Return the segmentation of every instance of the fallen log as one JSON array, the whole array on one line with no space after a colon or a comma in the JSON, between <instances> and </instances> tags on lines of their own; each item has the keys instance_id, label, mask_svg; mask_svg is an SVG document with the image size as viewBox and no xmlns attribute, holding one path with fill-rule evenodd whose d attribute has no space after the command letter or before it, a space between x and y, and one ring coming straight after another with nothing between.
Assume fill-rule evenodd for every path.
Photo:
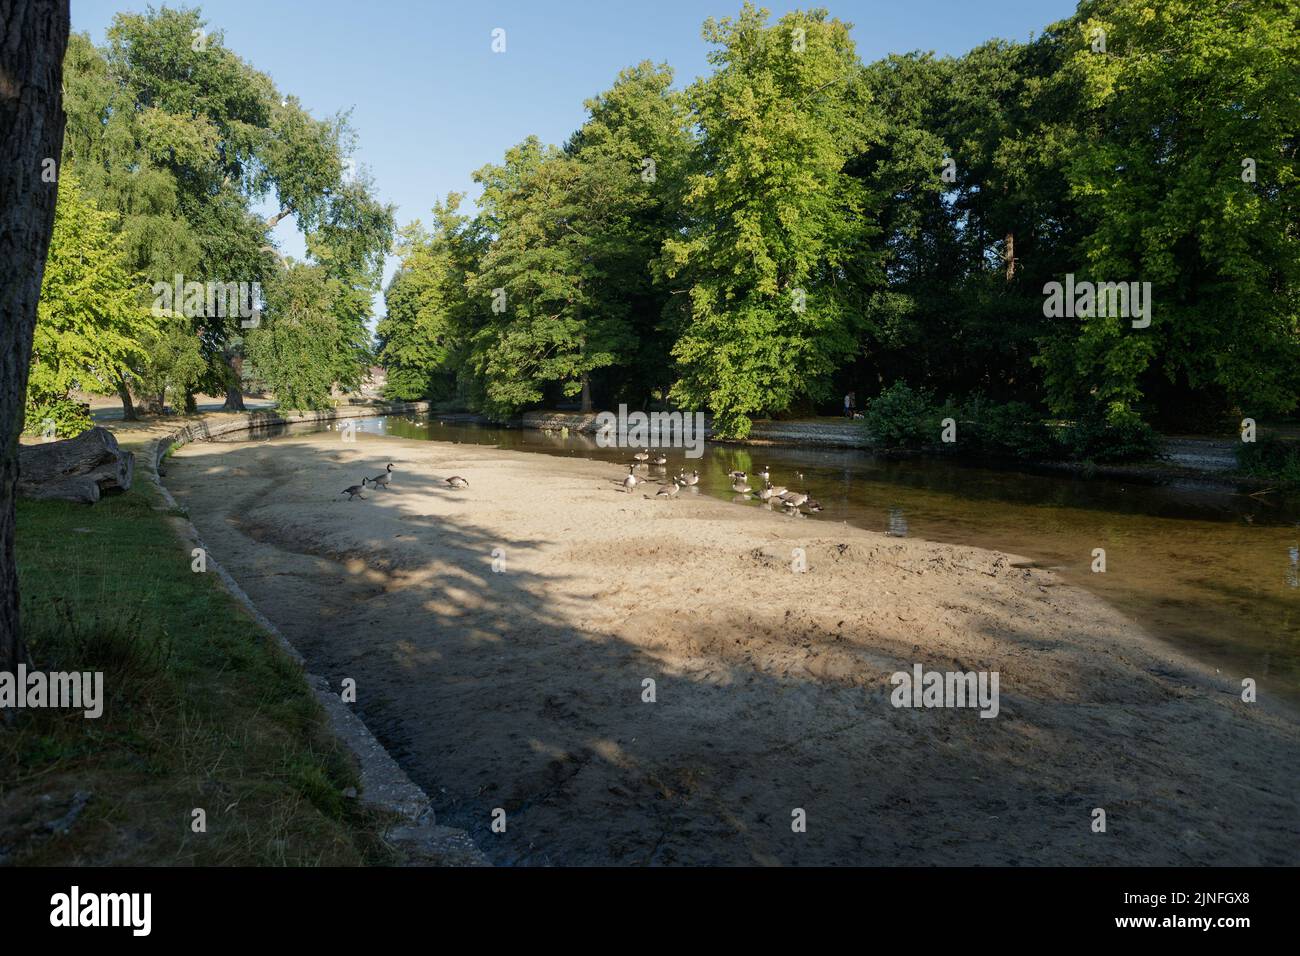
<instances>
[{"instance_id":1,"label":"fallen log","mask_svg":"<svg viewBox=\"0 0 1300 956\"><path fill-rule=\"evenodd\" d=\"M104 494L129 490L133 479L134 453L122 451L112 433L101 427L94 427L71 439L30 445L20 445L18 494L23 497L37 499L58 499L93 504Z\"/></svg>"}]
</instances>

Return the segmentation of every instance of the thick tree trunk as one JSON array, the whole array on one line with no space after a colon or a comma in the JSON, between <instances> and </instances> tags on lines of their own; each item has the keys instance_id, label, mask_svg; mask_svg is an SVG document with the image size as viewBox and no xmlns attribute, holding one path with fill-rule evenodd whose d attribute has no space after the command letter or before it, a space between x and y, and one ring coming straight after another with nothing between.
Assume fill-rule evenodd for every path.
<instances>
[{"instance_id":1,"label":"thick tree trunk","mask_svg":"<svg viewBox=\"0 0 1300 956\"><path fill-rule=\"evenodd\" d=\"M36 313L54 217L58 182L48 182L61 158L65 119L62 104L63 60L68 40L70 15L68 0L0 0L0 671L12 671L26 656L20 636L18 584L14 550L15 493L18 476L18 438L24 426L24 406Z\"/></svg>"},{"instance_id":2,"label":"thick tree trunk","mask_svg":"<svg viewBox=\"0 0 1300 956\"><path fill-rule=\"evenodd\" d=\"M581 412L586 413L590 413L593 409L589 375L584 373L582 377L581 408Z\"/></svg>"},{"instance_id":3,"label":"thick tree trunk","mask_svg":"<svg viewBox=\"0 0 1300 956\"><path fill-rule=\"evenodd\" d=\"M123 420L128 421L138 421L138 416L129 389L124 380L119 378L117 382L117 389L123 408Z\"/></svg>"},{"instance_id":4,"label":"thick tree trunk","mask_svg":"<svg viewBox=\"0 0 1300 956\"><path fill-rule=\"evenodd\" d=\"M241 412L246 410L242 395L242 390L235 386L226 385L226 397L223 407L223 411L236 411Z\"/></svg>"},{"instance_id":5,"label":"thick tree trunk","mask_svg":"<svg viewBox=\"0 0 1300 956\"><path fill-rule=\"evenodd\" d=\"M23 497L46 499L53 498L89 503L98 501L102 493L129 490L133 479L134 455L130 452L123 452L112 433L101 427L94 427L71 439L46 443L20 446L18 494Z\"/></svg>"},{"instance_id":6,"label":"thick tree trunk","mask_svg":"<svg viewBox=\"0 0 1300 956\"><path fill-rule=\"evenodd\" d=\"M246 410L242 395L240 376L234 365L233 357L230 352L223 352L222 359L227 370L226 397L222 410L242 412Z\"/></svg>"}]
</instances>

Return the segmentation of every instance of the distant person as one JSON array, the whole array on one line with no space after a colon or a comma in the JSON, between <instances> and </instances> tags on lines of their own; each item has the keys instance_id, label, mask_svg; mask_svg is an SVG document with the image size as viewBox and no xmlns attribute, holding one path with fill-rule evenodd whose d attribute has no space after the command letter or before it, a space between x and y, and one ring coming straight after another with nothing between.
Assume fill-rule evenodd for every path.
<instances>
[{"instance_id":1,"label":"distant person","mask_svg":"<svg viewBox=\"0 0 1300 956\"><path fill-rule=\"evenodd\" d=\"M843 402L844 408L844 415L846 419L853 419L856 402L856 396L855 392L851 391L845 394Z\"/></svg>"}]
</instances>

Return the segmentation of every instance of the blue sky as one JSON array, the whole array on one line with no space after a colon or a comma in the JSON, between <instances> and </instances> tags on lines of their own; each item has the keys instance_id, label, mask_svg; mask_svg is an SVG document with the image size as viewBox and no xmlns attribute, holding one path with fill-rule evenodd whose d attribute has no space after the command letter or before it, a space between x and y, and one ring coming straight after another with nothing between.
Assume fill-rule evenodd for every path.
<instances>
[{"instance_id":1,"label":"blue sky","mask_svg":"<svg viewBox=\"0 0 1300 956\"><path fill-rule=\"evenodd\" d=\"M709 69L700 29L705 17L735 15L743 0L536 0L520 2L405 0L210 0L199 5L211 28L225 31L227 46L274 79L280 91L294 94L318 117L350 109L359 140L356 161L370 170L381 198L396 205L399 225L427 215L434 199L454 189L476 196L470 174L531 133L558 144L584 121L583 100L609 87L620 69L645 59L669 62L681 87ZM860 58L866 63L892 52L924 50L956 56L993 37L1021 40L1073 12L1075 0L839 0L820 0L835 16L851 23ZM116 11L146 11L148 0L72 0L72 26L100 44ZM303 244L287 220L275 233L287 253L301 257ZM498 26L506 31L506 53L491 52L491 31ZM767 3L775 18L790 9L820 5Z\"/></svg>"}]
</instances>

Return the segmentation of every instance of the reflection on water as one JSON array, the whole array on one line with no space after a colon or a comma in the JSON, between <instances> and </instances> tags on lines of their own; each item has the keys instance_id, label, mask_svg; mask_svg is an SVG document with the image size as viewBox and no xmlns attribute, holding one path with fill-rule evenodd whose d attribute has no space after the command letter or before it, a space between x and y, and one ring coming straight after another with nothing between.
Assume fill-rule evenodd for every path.
<instances>
[{"instance_id":1,"label":"reflection on water","mask_svg":"<svg viewBox=\"0 0 1300 956\"><path fill-rule=\"evenodd\" d=\"M769 467L772 483L812 495L824 510L808 519L830 525L840 522L888 534L985 547L1022 555L1099 594L1162 637L1236 677L1255 677L1264 693L1272 691L1300 700L1300 501L1191 485L1152 486L1108 480L1002 471L931 460L886 461L861 450L707 444L703 459L686 460L680 450L668 452L668 466L638 468L654 482L683 470L699 469L699 485L684 490L735 500L728 472L741 469L752 476ZM356 421L359 442L371 435L475 444L628 464L633 450L603 449L588 435L390 417ZM323 429L310 424L259 430L254 439ZM1106 550L1106 572L1091 572L1093 548ZM755 500L739 497L737 507L766 507Z\"/></svg>"}]
</instances>

